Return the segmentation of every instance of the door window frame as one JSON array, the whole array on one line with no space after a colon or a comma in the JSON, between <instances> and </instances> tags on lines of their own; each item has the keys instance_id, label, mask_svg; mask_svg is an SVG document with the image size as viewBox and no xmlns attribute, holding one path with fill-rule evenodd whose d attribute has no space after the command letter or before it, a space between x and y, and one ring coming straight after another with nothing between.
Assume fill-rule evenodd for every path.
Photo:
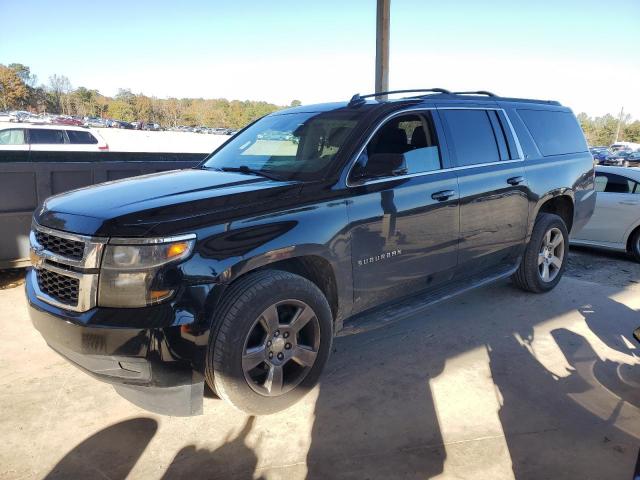
<instances>
[{"instance_id":1,"label":"door window frame","mask_svg":"<svg viewBox=\"0 0 640 480\"><path fill-rule=\"evenodd\" d=\"M392 113L383 118L369 134L348 165L345 180L347 187L352 188L361 187L367 185L400 180L445 172L468 169L501 164L506 164L518 162L524 162L524 155L522 147L509 116L504 108L491 106L483 107L448 106L440 107L433 106L425 107L414 107L400 110ZM430 111L432 118L440 152L442 169L367 180L355 184L350 181L351 173L362 153L376 134L387 122L395 117L413 113L418 114L425 111ZM506 160L461 166L457 166L453 162L456 153L449 148L449 136L445 134L445 122L439 114L440 110L473 110L496 111L500 121L506 119L508 130L499 133L505 136L505 140L510 147L508 132L511 136L516 148L517 158Z\"/></svg>"}]
</instances>

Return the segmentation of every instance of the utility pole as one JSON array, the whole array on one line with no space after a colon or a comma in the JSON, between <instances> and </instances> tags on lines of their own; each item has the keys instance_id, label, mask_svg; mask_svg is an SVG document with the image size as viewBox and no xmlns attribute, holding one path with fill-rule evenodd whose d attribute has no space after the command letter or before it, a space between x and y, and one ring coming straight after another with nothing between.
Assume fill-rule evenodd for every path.
<instances>
[{"instance_id":1,"label":"utility pole","mask_svg":"<svg viewBox=\"0 0 640 480\"><path fill-rule=\"evenodd\" d=\"M375 77L375 92L389 91L388 73L389 75L389 42L390 20L390 0L377 0L376 35L376 54ZM380 95L378 99L386 100L387 95Z\"/></svg>"},{"instance_id":2,"label":"utility pole","mask_svg":"<svg viewBox=\"0 0 640 480\"><path fill-rule=\"evenodd\" d=\"M619 115L617 128L616 131L615 138L613 143L617 143L618 141L622 121L624 113L624 107L622 107Z\"/></svg>"}]
</instances>

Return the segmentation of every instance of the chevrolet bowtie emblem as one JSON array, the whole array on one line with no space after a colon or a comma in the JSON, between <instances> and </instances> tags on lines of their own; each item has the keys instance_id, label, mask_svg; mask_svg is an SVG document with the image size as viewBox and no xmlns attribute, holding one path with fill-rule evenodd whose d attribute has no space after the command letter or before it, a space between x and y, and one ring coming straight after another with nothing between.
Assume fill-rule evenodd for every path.
<instances>
[{"instance_id":1,"label":"chevrolet bowtie emblem","mask_svg":"<svg viewBox=\"0 0 640 480\"><path fill-rule=\"evenodd\" d=\"M40 254L42 250L37 250L31 247L30 252L30 259L31 265L35 268L41 268L44 263L44 259Z\"/></svg>"}]
</instances>

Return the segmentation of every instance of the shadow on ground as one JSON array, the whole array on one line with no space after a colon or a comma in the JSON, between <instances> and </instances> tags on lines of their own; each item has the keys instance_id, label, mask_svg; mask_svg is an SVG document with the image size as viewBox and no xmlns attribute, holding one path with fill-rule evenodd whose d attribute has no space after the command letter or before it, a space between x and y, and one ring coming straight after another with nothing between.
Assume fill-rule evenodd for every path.
<instances>
[{"instance_id":1,"label":"shadow on ground","mask_svg":"<svg viewBox=\"0 0 640 480\"><path fill-rule=\"evenodd\" d=\"M596 287L576 281L560 283L559 292L538 296L523 293L504 282L439 305L408 320L363 333L336 338L333 355L321 382L307 459L308 479L347 478L430 478L444 472L447 459L458 448L456 460L468 466L470 478L479 467L491 466L499 455L510 457L513 474L517 479L632 478L638 447L638 428L627 428L636 417L628 417L629 408L640 405L640 388L633 387L639 372L630 334L639 322L639 313L611 299L611 289L600 295ZM478 355L478 368L488 369L498 403L496 414L502 430L493 440L471 437L463 442L445 442L440 419L447 399L433 397L432 381L442 374L449 361L466 354ZM126 478L156 432L156 421L139 417L104 429L78 445L58 463L46 478L96 478L108 468L108 478ZM190 443L178 451L162 478L254 478L259 455L245 442L255 422L251 416L238 434L225 440L221 447L211 450ZM567 362L564 372L552 372L535 351L536 328L569 312L579 312L585 319L584 336L559 324L557 328L549 327L548 341ZM600 342L619 354L630 360L623 364L599 356L592 342ZM474 432L474 426L465 416L455 419L463 437L465 429ZM474 365L459 378L473 380L476 374ZM457 392L464 392L466 387L462 379ZM576 290L582 287L591 289L588 294Z\"/></svg>"}]
</instances>

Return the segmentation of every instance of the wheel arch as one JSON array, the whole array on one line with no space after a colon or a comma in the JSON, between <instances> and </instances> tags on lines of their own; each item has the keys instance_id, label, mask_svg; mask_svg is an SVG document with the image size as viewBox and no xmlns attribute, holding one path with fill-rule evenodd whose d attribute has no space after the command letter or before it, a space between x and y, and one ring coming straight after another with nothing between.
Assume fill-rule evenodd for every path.
<instances>
[{"instance_id":1,"label":"wheel arch","mask_svg":"<svg viewBox=\"0 0 640 480\"><path fill-rule=\"evenodd\" d=\"M572 227L574 222L575 208L575 199L572 189L563 189L549 193L541 198L536 207L535 213L532 217L533 220L530 226L530 232L532 231L536 220L541 213L551 213L560 216L565 223L568 232L571 233Z\"/></svg>"},{"instance_id":2,"label":"wheel arch","mask_svg":"<svg viewBox=\"0 0 640 480\"><path fill-rule=\"evenodd\" d=\"M224 287L220 297L224 296L224 290L241 279L254 272L272 269L286 271L303 277L315 284L326 297L331 309L336 332L342 327L342 322L351 310L353 299L350 262L348 266L344 265L344 261L331 256L321 245L298 245L276 249L250 258L244 259L225 270L219 277Z\"/></svg>"},{"instance_id":3,"label":"wheel arch","mask_svg":"<svg viewBox=\"0 0 640 480\"><path fill-rule=\"evenodd\" d=\"M629 228L625 234L624 241L624 243L626 247L627 252L631 252L631 242L635 234L636 233L640 231L640 218L636 223Z\"/></svg>"}]
</instances>

